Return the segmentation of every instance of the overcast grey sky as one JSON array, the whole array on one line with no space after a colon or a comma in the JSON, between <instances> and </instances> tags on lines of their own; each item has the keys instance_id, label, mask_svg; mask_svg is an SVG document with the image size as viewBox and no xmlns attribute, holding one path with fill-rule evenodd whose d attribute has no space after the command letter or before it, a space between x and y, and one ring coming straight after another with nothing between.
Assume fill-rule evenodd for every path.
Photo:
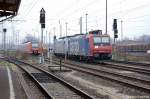
<instances>
[{"instance_id":1,"label":"overcast grey sky","mask_svg":"<svg viewBox=\"0 0 150 99\"><path fill-rule=\"evenodd\" d=\"M87 12L88 16L88 30L102 29L104 34L105 32L105 0L22 0L18 14L18 16L13 20L22 20L11 23L12 22L5 22L5 27L9 28L8 34L9 33L13 32L18 32L21 38L25 36L27 34L31 34L36 36L36 37L40 36L41 31L40 33L39 14L40 10L43 6L46 12L46 25L45 32L51 33L51 36L53 36L54 30L54 26L56 31L55 31L57 36L59 37L59 19L62 26L63 30L63 35L65 35L65 24L67 21L68 25L68 35L71 35L80 33L79 24L79 19L82 15L83 19L83 33L85 33L85 15ZM113 36L112 26L113 20L114 18L118 19L118 23L119 39L120 37L120 33L121 19L123 22L123 38L128 37L130 38L137 37L144 34L149 34L150 18L150 0L108 0L108 34L110 34L112 38Z\"/></svg>"}]
</instances>

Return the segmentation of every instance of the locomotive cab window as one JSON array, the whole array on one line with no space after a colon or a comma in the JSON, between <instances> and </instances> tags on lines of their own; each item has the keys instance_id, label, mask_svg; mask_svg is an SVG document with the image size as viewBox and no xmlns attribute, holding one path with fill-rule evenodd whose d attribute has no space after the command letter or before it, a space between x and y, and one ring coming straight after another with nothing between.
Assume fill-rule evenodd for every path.
<instances>
[{"instance_id":1,"label":"locomotive cab window","mask_svg":"<svg viewBox=\"0 0 150 99\"><path fill-rule=\"evenodd\" d=\"M94 45L95 43L98 44L96 43L101 43L101 38L99 37L95 37L93 38L94 40Z\"/></svg>"},{"instance_id":2,"label":"locomotive cab window","mask_svg":"<svg viewBox=\"0 0 150 99\"><path fill-rule=\"evenodd\" d=\"M33 48L37 48L38 46L39 45L35 43L33 44L32 45Z\"/></svg>"},{"instance_id":3,"label":"locomotive cab window","mask_svg":"<svg viewBox=\"0 0 150 99\"><path fill-rule=\"evenodd\" d=\"M109 37L102 37L101 40L102 38L102 43L109 43L110 41Z\"/></svg>"},{"instance_id":4,"label":"locomotive cab window","mask_svg":"<svg viewBox=\"0 0 150 99\"><path fill-rule=\"evenodd\" d=\"M93 40L94 38L94 43L110 43L110 38L108 37L94 37Z\"/></svg>"}]
</instances>

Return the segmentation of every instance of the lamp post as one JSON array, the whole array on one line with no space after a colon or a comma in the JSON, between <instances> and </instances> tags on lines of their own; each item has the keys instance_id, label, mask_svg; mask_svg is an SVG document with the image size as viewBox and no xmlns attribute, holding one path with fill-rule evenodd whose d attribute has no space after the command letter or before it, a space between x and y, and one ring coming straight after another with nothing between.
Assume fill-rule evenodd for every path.
<instances>
[{"instance_id":1,"label":"lamp post","mask_svg":"<svg viewBox=\"0 0 150 99\"><path fill-rule=\"evenodd\" d=\"M67 30L68 26L67 28L68 23L66 21L66 36L67 38L67 33L68 31Z\"/></svg>"},{"instance_id":2,"label":"lamp post","mask_svg":"<svg viewBox=\"0 0 150 99\"><path fill-rule=\"evenodd\" d=\"M123 21L121 19L121 41L123 41Z\"/></svg>"},{"instance_id":3,"label":"lamp post","mask_svg":"<svg viewBox=\"0 0 150 99\"><path fill-rule=\"evenodd\" d=\"M88 14L86 12L86 34L87 32L87 16Z\"/></svg>"},{"instance_id":4,"label":"lamp post","mask_svg":"<svg viewBox=\"0 0 150 99\"><path fill-rule=\"evenodd\" d=\"M67 44L67 32L68 26L67 28L68 23L66 21L66 34L65 45L67 45L66 42ZM65 49L65 62L67 59L67 55L66 46L65 47L64 51Z\"/></svg>"},{"instance_id":5,"label":"lamp post","mask_svg":"<svg viewBox=\"0 0 150 99\"><path fill-rule=\"evenodd\" d=\"M4 37L4 57L6 54L6 33L7 29L5 28L3 29Z\"/></svg>"},{"instance_id":6,"label":"lamp post","mask_svg":"<svg viewBox=\"0 0 150 99\"><path fill-rule=\"evenodd\" d=\"M60 38L62 35L62 26L60 22L60 21L59 19L59 23L60 33Z\"/></svg>"},{"instance_id":7,"label":"lamp post","mask_svg":"<svg viewBox=\"0 0 150 99\"><path fill-rule=\"evenodd\" d=\"M82 17L80 17L80 34L82 34Z\"/></svg>"},{"instance_id":8,"label":"lamp post","mask_svg":"<svg viewBox=\"0 0 150 99\"><path fill-rule=\"evenodd\" d=\"M107 0L106 1L106 27L105 34L107 34L107 17L108 19L107 12Z\"/></svg>"}]
</instances>

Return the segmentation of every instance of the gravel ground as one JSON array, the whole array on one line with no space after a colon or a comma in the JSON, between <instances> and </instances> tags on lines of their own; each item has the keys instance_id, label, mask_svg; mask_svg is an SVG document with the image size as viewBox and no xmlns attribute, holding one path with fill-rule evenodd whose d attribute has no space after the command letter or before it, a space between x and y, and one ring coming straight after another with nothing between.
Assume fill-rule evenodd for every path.
<instances>
[{"instance_id":1,"label":"gravel ground","mask_svg":"<svg viewBox=\"0 0 150 99\"><path fill-rule=\"evenodd\" d=\"M126 87L117 83L99 78L94 76L79 72L75 71L71 70L73 71L63 72L58 72L60 71L55 72L55 74L60 76L62 78L75 85L81 89L85 90L86 92L91 93L91 95L95 96L95 98L100 99L150 99L150 95L140 91L136 90L132 88ZM41 67L43 68L44 67L47 71L48 69L48 64L43 64L45 65ZM36 64L36 66L38 66L37 63L37 61L36 63L34 59L33 65L34 64ZM65 69L67 68L62 68Z\"/></svg>"},{"instance_id":2,"label":"gravel ground","mask_svg":"<svg viewBox=\"0 0 150 99\"><path fill-rule=\"evenodd\" d=\"M30 67L31 66L24 66L23 68L27 70L28 72L32 73L32 74L40 83L47 91L47 92L57 99L83 99L83 97L82 97L74 92L75 91L70 90L69 88L65 86L61 83L55 79L52 78L44 73L42 73L42 72Z\"/></svg>"},{"instance_id":3,"label":"gravel ground","mask_svg":"<svg viewBox=\"0 0 150 99\"><path fill-rule=\"evenodd\" d=\"M31 80L28 76L28 75L24 73L21 75L23 75L25 82L26 83L28 87L27 90L30 95L30 97L33 97L30 99L47 99L39 89L35 84L35 83L31 81Z\"/></svg>"},{"instance_id":4,"label":"gravel ground","mask_svg":"<svg viewBox=\"0 0 150 99\"><path fill-rule=\"evenodd\" d=\"M146 74L141 74L140 72L140 74L135 72L129 71L118 69L112 68L108 66L110 65L106 66L101 64L97 65L89 64L86 63L86 64L78 62L74 62L74 63L75 64L80 64L86 68L87 67L94 68L100 70L106 70L111 72L115 72L121 74L133 77L138 77L136 78L143 79L150 80L150 76L144 75ZM69 62L72 62L73 63L72 61Z\"/></svg>"},{"instance_id":5,"label":"gravel ground","mask_svg":"<svg viewBox=\"0 0 150 99\"><path fill-rule=\"evenodd\" d=\"M104 99L114 98L115 99L143 99L144 96L144 99L149 99L150 97L150 95L140 91L127 87L123 86L124 85L117 84L114 82L106 80L90 75L84 73L78 72L72 71L74 72L68 73L62 73L58 75L63 76L63 78L67 79L75 84L79 86L79 85L83 87L87 87L88 90L92 90L92 93L94 93L98 95L98 93L100 97L101 96L103 95L105 98Z\"/></svg>"},{"instance_id":6,"label":"gravel ground","mask_svg":"<svg viewBox=\"0 0 150 99\"><path fill-rule=\"evenodd\" d=\"M21 87L25 89L23 89L24 93L21 91L23 90L17 91L17 95L22 96L23 97L24 95L25 94L26 94L26 98L18 98L19 99L47 99L39 89L31 80L26 73L24 73L21 69L14 65L11 66L13 73L15 73L15 76L20 83L19 84L23 86ZM14 90L18 89L18 87L17 85L14 89L16 89Z\"/></svg>"},{"instance_id":7,"label":"gravel ground","mask_svg":"<svg viewBox=\"0 0 150 99\"><path fill-rule=\"evenodd\" d=\"M149 95L145 93L131 88L127 87L117 84L114 82L106 80L99 78L96 77L91 75L85 74L80 72L79 74L79 72L75 72L74 75L78 77L83 77L81 78L92 82L93 82L93 83L102 85L102 86L114 88L118 90L117 93L118 93L131 96L135 96L139 95L144 96L142 95L146 96Z\"/></svg>"}]
</instances>

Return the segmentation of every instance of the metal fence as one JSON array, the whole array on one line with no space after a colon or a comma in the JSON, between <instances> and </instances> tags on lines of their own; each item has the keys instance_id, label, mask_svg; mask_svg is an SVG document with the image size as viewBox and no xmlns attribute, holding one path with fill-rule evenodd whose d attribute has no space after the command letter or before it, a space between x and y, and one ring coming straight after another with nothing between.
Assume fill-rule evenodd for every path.
<instances>
[{"instance_id":1,"label":"metal fence","mask_svg":"<svg viewBox=\"0 0 150 99\"><path fill-rule=\"evenodd\" d=\"M122 60L137 61L150 61L150 52L149 54L150 48L150 44L144 44L142 45L113 45L113 58L116 59Z\"/></svg>"}]
</instances>

